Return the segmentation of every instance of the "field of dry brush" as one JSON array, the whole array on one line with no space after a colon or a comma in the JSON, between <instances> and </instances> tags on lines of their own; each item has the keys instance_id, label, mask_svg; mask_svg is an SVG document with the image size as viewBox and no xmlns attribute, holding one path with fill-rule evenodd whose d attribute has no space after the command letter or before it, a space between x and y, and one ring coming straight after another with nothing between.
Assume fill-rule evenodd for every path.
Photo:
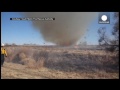
<instances>
[{"instance_id":1,"label":"field of dry brush","mask_svg":"<svg viewBox=\"0 0 120 90\"><path fill-rule=\"evenodd\" d=\"M9 57L5 58L5 62L4 67L1 68L1 77L2 79L9 78L9 79L13 78L34 78L39 79L43 78L52 79L71 79L69 78L76 79L119 79L119 58L117 52L107 52L103 50L82 50L70 48L58 47L50 47L24 46L8 46L10 47L5 47L7 51Z\"/></svg>"}]
</instances>

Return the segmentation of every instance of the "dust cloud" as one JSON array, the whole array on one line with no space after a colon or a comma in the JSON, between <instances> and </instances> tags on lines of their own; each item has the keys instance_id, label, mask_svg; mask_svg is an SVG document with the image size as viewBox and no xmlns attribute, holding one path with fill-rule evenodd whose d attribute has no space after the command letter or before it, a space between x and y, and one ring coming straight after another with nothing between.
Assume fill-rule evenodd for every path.
<instances>
[{"instance_id":1,"label":"dust cloud","mask_svg":"<svg viewBox=\"0 0 120 90\"><path fill-rule=\"evenodd\" d=\"M70 46L76 44L79 39L84 35L87 30L88 26L91 24L92 20L94 20L97 16L97 12L25 12L23 13L25 17L40 18L55 18L55 20L35 20L37 21L33 20L32 23L33 21L33 26L38 28L38 29L42 35L45 41L49 42L54 43L57 45L64 46Z\"/></svg>"}]
</instances>

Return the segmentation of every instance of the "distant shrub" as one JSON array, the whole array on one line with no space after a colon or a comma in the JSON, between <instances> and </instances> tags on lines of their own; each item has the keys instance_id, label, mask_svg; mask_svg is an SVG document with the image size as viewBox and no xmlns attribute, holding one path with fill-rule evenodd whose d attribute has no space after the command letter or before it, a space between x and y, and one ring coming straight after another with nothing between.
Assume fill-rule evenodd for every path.
<instances>
[{"instance_id":1,"label":"distant shrub","mask_svg":"<svg viewBox=\"0 0 120 90\"><path fill-rule=\"evenodd\" d=\"M38 60L36 64L37 68L45 67L44 66L44 60L42 59L43 60Z\"/></svg>"},{"instance_id":2,"label":"distant shrub","mask_svg":"<svg viewBox=\"0 0 120 90\"><path fill-rule=\"evenodd\" d=\"M40 58L41 59L47 60L48 58L48 52L44 51L37 51L33 53L33 57L37 62Z\"/></svg>"},{"instance_id":3,"label":"distant shrub","mask_svg":"<svg viewBox=\"0 0 120 90\"><path fill-rule=\"evenodd\" d=\"M35 60L30 58L25 58L21 60L20 63L24 65L27 65L27 67L32 68L34 68L36 64Z\"/></svg>"},{"instance_id":4,"label":"distant shrub","mask_svg":"<svg viewBox=\"0 0 120 90\"><path fill-rule=\"evenodd\" d=\"M27 58L26 57L25 53L20 53L19 56L20 60L21 59Z\"/></svg>"}]
</instances>

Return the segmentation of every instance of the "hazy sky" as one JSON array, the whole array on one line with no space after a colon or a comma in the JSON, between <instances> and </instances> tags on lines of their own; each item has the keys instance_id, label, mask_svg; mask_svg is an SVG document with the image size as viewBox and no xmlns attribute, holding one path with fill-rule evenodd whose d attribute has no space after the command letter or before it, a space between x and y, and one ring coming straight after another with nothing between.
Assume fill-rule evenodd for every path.
<instances>
[{"instance_id":1,"label":"hazy sky","mask_svg":"<svg viewBox=\"0 0 120 90\"><path fill-rule=\"evenodd\" d=\"M53 43L47 42L45 41L40 33L36 30L34 30L38 28L33 27L32 22L30 21L13 21L9 19L12 18L16 18L25 17L19 12L1 12L1 42L4 43L15 43L19 45L20 43L20 45L25 43L29 44L30 43L35 44L44 45L45 42L46 45L50 45ZM110 22L112 23L108 24L98 24L98 17L90 23L90 25L86 28L88 28L88 32L84 35L86 38L83 37L83 38L79 40L83 41L87 41L87 44L91 44L93 45L98 44L98 35L97 31L99 27L104 26L107 28L107 33L110 37L110 32L112 28L113 17L112 16L113 13L111 11L110 16Z\"/></svg>"}]
</instances>

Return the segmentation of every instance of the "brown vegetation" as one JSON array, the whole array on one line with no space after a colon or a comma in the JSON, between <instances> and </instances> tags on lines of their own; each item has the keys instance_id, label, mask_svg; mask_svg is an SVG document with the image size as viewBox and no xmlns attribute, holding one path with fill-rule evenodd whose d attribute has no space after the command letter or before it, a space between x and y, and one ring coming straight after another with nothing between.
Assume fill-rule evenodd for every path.
<instances>
[{"instance_id":1,"label":"brown vegetation","mask_svg":"<svg viewBox=\"0 0 120 90\"><path fill-rule=\"evenodd\" d=\"M87 77L87 73L94 73L97 75L96 77L91 75L92 78L102 78L102 74L103 74L103 78L107 78L108 75L111 75L111 79L114 73L116 75L120 74L119 73L119 60L117 54L117 52L107 52L103 50L83 50L73 49L57 48L59 49L54 48L44 47L39 47L21 46L17 46L15 47L6 47L6 49L8 53L8 58L6 58L6 59L7 62L11 62L23 65L27 67L29 70L29 68L38 70L38 69L42 68L46 68L57 71L69 73L76 73L81 74L79 73L84 73L86 79ZM85 74L86 72L86 76ZM113 74L111 74L112 72ZM75 76L74 78L76 78ZM119 78L118 76L117 78ZM101 74L98 74L99 73Z\"/></svg>"}]
</instances>

